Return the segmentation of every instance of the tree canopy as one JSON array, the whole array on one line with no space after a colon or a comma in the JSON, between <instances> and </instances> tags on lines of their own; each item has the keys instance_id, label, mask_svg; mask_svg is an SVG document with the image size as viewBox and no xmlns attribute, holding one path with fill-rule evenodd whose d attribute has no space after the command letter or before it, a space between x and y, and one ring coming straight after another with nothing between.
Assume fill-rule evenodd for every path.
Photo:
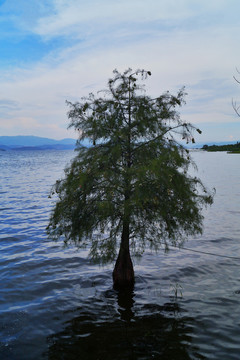
<instances>
[{"instance_id":1,"label":"tree canopy","mask_svg":"<svg viewBox=\"0 0 240 360\"><path fill-rule=\"evenodd\" d=\"M186 142L194 142L193 132L200 130L182 120L177 109L185 103L185 91L183 87L175 96L166 92L155 98L148 96L141 82L151 75L150 71L129 69L122 73L115 70L113 78L109 80L107 89L96 95L92 94L76 103L67 102L70 108L69 114L70 126L78 131L79 138L76 156L65 172L65 178L56 182L53 190L59 198L52 212L48 229L49 234L56 239L62 237L66 243L73 242L78 246L90 246L90 256L95 260L105 262L115 260L120 249L116 265L121 272L128 266L124 262L124 258L130 258L129 246L133 254L142 254L147 245L156 250L163 246L167 249L169 245L178 245L189 235L201 233L203 217L201 213L202 207L212 203L213 198L198 178L188 174L188 169L192 162L188 150L184 148L180 140L185 139ZM90 139L92 146L84 147L79 143L84 139Z\"/></svg>"}]
</instances>

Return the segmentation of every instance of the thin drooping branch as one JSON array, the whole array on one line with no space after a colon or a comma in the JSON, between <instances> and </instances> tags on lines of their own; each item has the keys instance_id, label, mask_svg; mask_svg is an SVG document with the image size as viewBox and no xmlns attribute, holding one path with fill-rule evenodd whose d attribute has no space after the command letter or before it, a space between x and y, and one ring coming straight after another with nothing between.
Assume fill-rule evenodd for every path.
<instances>
[{"instance_id":1,"label":"thin drooping branch","mask_svg":"<svg viewBox=\"0 0 240 360\"><path fill-rule=\"evenodd\" d=\"M238 107L236 100L235 102L232 98L232 106L236 114L240 117L240 104ZM239 80L234 76L233 75L234 80L239 84L240 84L240 80ZM240 74L240 70L239 72L238 68L236 68L237 73Z\"/></svg>"},{"instance_id":2,"label":"thin drooping branch","mask_svg":"<svg viewBox=\"0 0 240 360\"><path fill-rule=\"evenodd\" d=\"M237 107L237 103L235 100L234 102L232 98L232 106L237 115L240 117L240 105L238 106Z\"/></svg>"}]
</instances>

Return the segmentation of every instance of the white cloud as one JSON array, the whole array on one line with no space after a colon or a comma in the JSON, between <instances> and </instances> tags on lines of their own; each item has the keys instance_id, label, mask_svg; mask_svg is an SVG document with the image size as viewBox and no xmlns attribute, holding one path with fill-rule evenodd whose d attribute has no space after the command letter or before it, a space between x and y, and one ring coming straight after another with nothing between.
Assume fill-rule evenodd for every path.
<instances>
[{"instance_id":1,"label":"white cloud","mask_svg":"<svg viewBox=\"0 0 240 360\"><path fill-rule=\"evenodd\" d=\"M93 0L88 2L81 0L54 0L52 3L52 11L48 14L44 16L40 16L33 31L42 36L48 38L59 36L74 36L80 38L84 38L92 36L98 33L124 28L131 32L136 26L140 32L143 25L150 29L156 26L168 27L172 26L175 27L186 25L188 20L194 20L196 26L198 22L211 25L213 21L210 21L211 15L224 11L226 17L226 6L229 7L229 2L225 1L208 1L204 0L200 1L184 0L163 0L159 1L153 0L148 0L148 3L144 0L120 0L116 1L108 0Z\"/></svg>"},{"instance_id":2,"label":"white cloud","mask_svg":"<svg viewBox=\"0 0 240 360\"><path fill-rule=\"evenodd\" d=\"M118 27L120 23L122 26L128 23L130 26L135 24L149 21L153 22L160 19L165 19L167 13L171 15L170 18L175 19L177 14L177 17L181 17L178 6L172 7L171 12L167 12L166 6L167 2L163 1L159 2L151 1L146 2L141 0L135 1L112 1L108 0L104 1L99 1L95 0L90 2L73 0L67 1L56 0L54 2L55 10L50 15L40 18L34 30L34 31L40 35L49 37L53 36L70 34L72 33L76 35L79 30L79 35L81 38L81 34L87 36L100 27L100 30L108 28L113 26Z\"/></svg>"},{"instance_id":3,"label":"white cloud","mask_svg":"<svg viewBox=\"0 0 240 360\"><path fill-rule=\"evenodd\" d=\"M229 1L201 1L193 2L189 0L172 1L168 0L130 1L73 1L56 0L51 3L48 13L45 9L36 18L36 26L31 30L45 39L64 36L69 40L57 51L53 50L37 63L26 69L16 68L1 74L0 99L8 99L19 106L18 110L9 108L5 118L12 119L12 132L18 121L19 127L26 130L29 125L29 131L36 130L39 135L47 135L52 137L69 136L66 129L68 122L66 114L67 110L65 99L74 101L90 92L104 88L115 67L122 71L129 67L135 68L144 68L152 71L152 76L146 83L148 91L155 96L166 90L175 91L185 84L188 93L187 104L182 110L184 117L191 122L219 122L238 121L231 113L231 97L237 98L240 90L232 78L235 66L240 63L240 51L237 45L238 41L239 27L234 21L228 25L216 17L226 9L226 15L229 14ZM28 124L22 119L30 119ZM215 84L215 79L221 80Z\"/></svg>"}]
</instances>

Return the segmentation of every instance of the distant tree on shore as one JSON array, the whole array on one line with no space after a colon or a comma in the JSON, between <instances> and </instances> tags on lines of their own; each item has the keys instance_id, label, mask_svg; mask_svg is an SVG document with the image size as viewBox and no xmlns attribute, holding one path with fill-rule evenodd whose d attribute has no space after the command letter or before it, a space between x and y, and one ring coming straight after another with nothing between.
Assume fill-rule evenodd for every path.
<instances>
[{"instance_id":1,"label":"distant tree on shore","mask_svg":"<svg viewBox=\"0 0 240 360\"><path fill-rule=\"evenodd\" d=\"M206 150L210 152L224 151L233 152L240 152L240 143L238 142L235 144L217 145L205 145L201 148L205 150Z\"/></svg>"},{"instance_id":2,"label":"distant tree on shore","mask_svg":"<svg viewBox=\"0 0 240 360\"><path fill-rule=\"evenodd\" d=\"M95 260L104 262L116 260L113 274L114 288L134 286L134 271L130 253L141 255L147 245L156 251L162 246L166 249L171 245L181 244L187 235L201 234L203 217L201 213L202 207L212 203L213 199L199 179L189 175L187 171L192 161L187 150L178 142L179 138L194 142L193 133L197 129L192 125L181 120L177 108L184 104L184 88L174 95L167 92L155 98L146 95L138 79L144 80L152 74L148 71L127 69L123 74L115 70L113 79L108 80L108 89L98 93L97 98L92 94L76 103L67 102L70 108L69 114L70 126L79 131L79 140L90 139L93 145L89 148L78 146L76 157L65 171L65 178L56 182L53 192L57 194L58 200L52 212L48 229L49 236L57 239L62 238L66 243L73 242L78 246L90 246L90 256Z\"/></svg>"}]
</instances>

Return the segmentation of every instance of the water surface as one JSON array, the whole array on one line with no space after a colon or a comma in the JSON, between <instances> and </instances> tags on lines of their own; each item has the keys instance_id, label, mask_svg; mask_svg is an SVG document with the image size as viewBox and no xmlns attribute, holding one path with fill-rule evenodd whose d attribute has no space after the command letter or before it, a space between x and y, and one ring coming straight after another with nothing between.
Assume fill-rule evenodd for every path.
<instances>
[{"instance_id":1,"label":"water surface","mask_svg":"<svg viewBox=\"0 0 240 360\"><path fill-rule=\"evenodd\" d=\"M4 360L53 359L207 359L225 360L239 359L240 349L239 341L240 333L239 307L240 303L240 248L239 244L240 234L240 165L240 156L236 154L196 152L192 153L199 169L198 174L209 189L216 187L215 205L205 211L204 233L201 237L189 239L182 249L172 249L167 255L163 251L157 254L147 251L141 260L134 259L136 276L136 283L133 294L118 294L112 290L112 265L101 267L91 264L86 251L80 251L73 247L64 248L62 244L50 241L46 236L45 230L53 202L48 196L52 185L63 173L63 169L74 155L72 151L10 151L0 153L0 358Z\"/></svg>"}]
</instances>

